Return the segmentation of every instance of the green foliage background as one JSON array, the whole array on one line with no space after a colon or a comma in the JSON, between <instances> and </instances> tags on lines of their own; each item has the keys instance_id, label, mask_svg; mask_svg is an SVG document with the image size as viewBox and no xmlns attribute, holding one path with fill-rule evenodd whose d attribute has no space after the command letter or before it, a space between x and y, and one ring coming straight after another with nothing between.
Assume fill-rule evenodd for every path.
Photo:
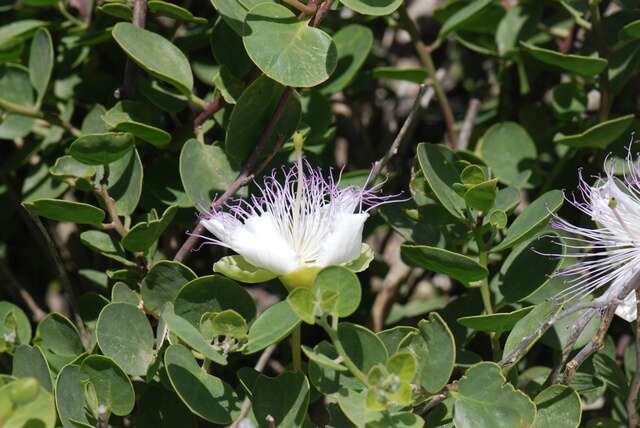
<instances>
[{"instance_id":1,"label":"green foliage background","mask_svg":"<svg viewBox=\"0 0 640 428\"><path fill-rule=\"evenodd\" d=\"M637 424L635 326L607 316L592 308L566 316L548 299L564 288L563 279L550 276L569 261L542 254L564 254L557 235L547 224L555 211L581 225L590 221L564 202L562 189L575 189L579 166L586 178L600 172L606 156L622 157L637 125L640 8L629 0L351 0L312 2L257 0L166 1L158 0L1 0L0 5L0 355L0 427L227 426L241 421L258 427L617 427ZM272 274L248 267L221 247L199 245L196 213L235 194L247 196L255 190L251 180L292 161L294 142L304 144L304 154L312 164L343 171L342 183L364 185L372 166L386 194L401 192L412 199L380 208L367 223L364 238L370 249L348 266L323 269L311 288L288 292ZM574 374L565 363L597 338L602 340ZM303 366L299 371L286 337L296 338L301 327Z\"/></svg>"}]
</instances>

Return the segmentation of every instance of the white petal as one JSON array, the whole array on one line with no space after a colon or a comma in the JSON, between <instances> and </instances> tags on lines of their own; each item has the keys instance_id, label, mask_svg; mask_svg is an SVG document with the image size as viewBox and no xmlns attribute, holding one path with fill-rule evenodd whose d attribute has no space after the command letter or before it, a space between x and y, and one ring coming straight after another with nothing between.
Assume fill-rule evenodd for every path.
<instances>
[{"instance_id":1,"label":"white petal","mask_svg":"<svg viewBox=\"0 0 640 428\"><path fill-rule=\"evenodd\" d=\"M273 217L270 213L265 213L259 216L252 216L245 221L244 225L237 227L230 239L231 248L254 265L279 275L283 275L294 271L300 267L299 259L284 237L280 234Z\"/></svg>"},{"instance_id":2,"label":"white petal","mask_svg":"<svg viewBox=\"0 0 640 428\"><path fill-rule=\"evenodd\" d=\"M367 213L351 214L340 213L333 216L334 221L328 234L323 237L323 241L315 264L322 267L331 265L335 265L348 262L358 257L361 251L362 237L364 224L368 217Z\"/></svg>"},{"instance_id":3,"label":"white petal","mask_svg":"<svg viewBox=\"0 0 640 428\"><path fill-rule=\"evenodd\" d=\"M632 291L623 301L616 309L615 314L629 322L636 320L637 316L637 306L636 302L635 291Z\"/></svg>"}]
</instances>

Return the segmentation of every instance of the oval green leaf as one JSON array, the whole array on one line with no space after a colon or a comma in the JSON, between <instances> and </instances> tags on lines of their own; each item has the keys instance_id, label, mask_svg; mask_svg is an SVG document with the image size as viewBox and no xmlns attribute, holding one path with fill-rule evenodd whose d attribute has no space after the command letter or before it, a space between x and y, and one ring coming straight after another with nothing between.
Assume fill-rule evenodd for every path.
<instances>
[{"instance_id":1,"label":"oval green leaf","mask_svg":"<svg viewBox=\"0 0 640 428\"><path fill-rule=\"evenodd\" d=\"M167 348L164 357L164 364L171 384L182 401L195 414L213 423L224 425L231 423L238 415L241 403L233 388L217 377L207 374L197 363L191 352L185 347L178 345L172 345Z\"/></svg>"},{"instance_id":2,"label":"oval green leaf","mask_svg":"<svg viewBox=\"0 0 640 428\"><path fill-rule=\"evenodd\" d=\"M243 43L250 58L267 76L284 85L295 87L310 87L315 86L327 80L336 67L336 60L337 56L336 47L331 37L322 30L309 26L308 20L300 21L293 12L281 5L267 2L258 4L247 13L243 30ZM264 42L269 39L269 43Z\"/></svg>"},{"instance_id":3,"label":"oval green leaf","mask_svg":"<svg viewBox=\"0 0 640 428\"><path fill-rule=\"evenodd\" d=\"M610 144L615 141L628 130L633 122L635 115L632 114L623 116L600 123L588 129L581 133L567 136L559 134L554 138L554 143L561 144L574 148L589 148L604 149Z\"/></svg>"},{"instance_id":4,"label":"oval green leaf","mask_svg":"<svg viewBox=\"0 0 640 428\"><path fill-rule=\"evenodd\" d=\"M128 22L118 22L112 30L112 36L129 57L148 73L161 80L168 82L187 95L191 93L193 86L193 76L189 62L184 53L168 40L156 33L138 27Z\"/></svg>"},{"instance_id":5,"label":"oval green leaf","mask_svg":"<svg viewBox=\"0 0 640 428\"><path fill-rule=\"evenodd\" d=\"M436 393L442 389L448 382L453 369L456 357L455 341L451 332L444 320L436 313L434 312L429 314L428 319L422 320L418 323L418 333L410 338L408 344L408 348L416 358L418 365L418 374L417 378L422 386L431 393Z\"/></svg>"},{"instance_id":6,"label":"oval green leaf","mask_svg":"<svg viewBox=\"0 0 640 428\"><path fill-rule=\"evenodd\" d=\"M534 403L522 392L514 388L511 384L506 382L500 367L496 364L491 362L482 362L471 367L459 381L457 390L451 393L455 399L454 408L454 423L457 428L484 428L532 426L536 416L536 408Z\"/></svg>"},{"instance_id":7,"label":"oval green leaf","mask_svg":"<svg viewBox=\"0 0 640 428\"><path fill-rule=\"evenodd\" d=\"M542 228L546 225L550 217L562 206L564 199L563 192L559 190L552 190L540 196L525 209L513 222L507 230L506 235L503 241L491 250L495 252L502 251L511 247L519 243L536 234Z\"/></svg>"},{"instance_id":8,"label":"oval green leaf","mask_svg":"<svg viewBox=\"0 0 640 428\"><path fill-rule=\"evenodd\" d=\"M244 353L249 354L257 352L272 344L284 339L301 321L290 305L287 301L282 301L272 306L262 313L249 329L248 340Z\"/></svg>"},{"instance_id":9,"label":"oval green leaf","mask_svg":"<svg viewBox=\"0 0 640 428\"><path fill-rule=\"evenodd\" d=\"M161 315L163 308L166 303L173 303L180 289L188 282L196 279L196 274L186 266L178 262L165 260L162 260L153 265L142 281L140 290L145 309L158 316Z\"/></svg>"},{"instance_id":10,"label":"oval green leaf","mask_svg":"<svg viewBox=\"0 0 640 428\"><path fill-rule=\"evenodd\" d=\"M111 303L103 308L98 319L96 331L98 343L103 353L112 358L127 374L142 376L146 374L149 367L155 358L154 345L154 336L149 322L144 313L134 306L124 303Z\"/></svg>"},{"instance_id":11,"label":"oval green leaf","mask_svg":"<svg viewBox=\"0 0 640 428\"><path fill-rule=\"evenodd\" d=\"M485 132L478 145L477 152L490 168L498 179L503 183L513 187L520 188L526 185L537 157L537 150L534 142L526 130L516 122L501 122L492 126Z\"/></svg>"},{"instance_id":12,"label":"oval green leaf","mask_svg":"<svg viewBox=\"0 0 640 428\"><path fill-rule=\"evenodd\" d=\"M445 274L465 284L486 278L488 274L488 270L473 259L467 256L449 251L441 248L427 246L403 244L401 248L401 256L404 261L410 265L424 268L431 271Z\"/></svg>"},{"instance_id":13,"label":"oval green leaf","mask_svg":"<svg viewBox=\"0 0 640 428\"><path fill-rule=\"evenodd\" d=\"M564 70L568 72L577 74L586 77L594 77L603 71L607 65L607 60L601 58L570 54L563 54L552 50L541 48L525 42L520 42L522 47L535 58L544 63Z\"/></svg>"},{"instance_id":14,"label":"oval green leaf","mask_svg":"<svg viewBox=\"0 0 640 428\"><path fill-rule=\"evenodd\" d=\"M453 185L460 181L459 175L454 163L455 161L455 154L445 146L425 143L420 143L417 148L418 160L424 175L429 185L435 196L445 209L458 219L464 218L463 211L465 207L464 199L453 190Z\"/></svg>"},{"instance_id":15,"label":"oval green leaf","mask_svg":"<svg viewBox=\"0 0 640 428\"><path fill-rule=\"evenodd\" d=\"M367 58L373 44L373 32L367 27L356 24L351 24L340 29L333 37L336 46L337 54L337 65L335 70L328 81L320 87L319 91L323 94L329 95L343 90L352 80Z\"/></svg>"},{"instance_id":16,"label":"oval green leaf","mask_svg":"<svg viewBox=\"0 0 640 428\"><path fill-rule=\"evenodd\" d=\"M71 222L79 224L85 224L100 225L104 219L105 215L103 210L88 204L78 202L59 199L51 199L46 198L42 199L38 199L27 202L23 202L23 206L29 210L33 214L53 220L65 222Z\"/></svg>"},{"instance_id":17,"label":"oval green leaf","mask_svg":"<svg viewBox=\"0 0 640 428\"><path fill-rule=\"evenodd\" d=\"M364 15L379 16L388 15L394 12L403 2L403 0L373 0L375 1L367 0L340 0L344 5L357 12Z\"/></svg>"},{"instance_id":18,"label":"oval green leaf","mask_svg":"<svg viewBox=\"0 0 640 428\"><path fill-rule=\"evenodd\" d=\"M87 134L80 137L73 142L69 149L69 153L77 160L83 163L91 165L103 165L112 163L122 158L130 151L134 144L135 140L133 134L126 132L107 132L109 133L91 134Z\"/></svg>"},{"instance_id":19,"label":"oval green leaf","mask_svg":"<svg viewBox=\"0 0 640 428\"><path fill-rule=\"evenodd\" d=\"M128 415L133 409L135 402L135 396L133 387L129 378L122 368L117 365L111 358L99 355L90 355L82 361L80 368L81 372L86 376L88 381L93 387L98 405L106 408L108 412L121 416Z\"/></svg>"}]
</instances>

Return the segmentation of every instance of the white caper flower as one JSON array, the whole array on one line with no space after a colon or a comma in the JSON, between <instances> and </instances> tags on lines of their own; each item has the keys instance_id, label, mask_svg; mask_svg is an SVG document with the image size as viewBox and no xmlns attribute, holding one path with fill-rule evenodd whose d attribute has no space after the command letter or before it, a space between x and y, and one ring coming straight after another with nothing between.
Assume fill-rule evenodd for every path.
<instances>
[{"instance_id":1,"label":"white caper flower","mask_svg":"<svg viewBox=\"0 0 640 428\"><path fill-rule=\"evenodd\" d=\"M586 214L595 222L597 228L586 228L577 226L557 216L551 224L556 228L570 233L576 236L564 238L563 243L567 251L566 257L577 258L577 262L557 272L556 275L572 276L567 282L569 286L556 297L559 301L583 297L604 287L608 287L599 299L603 302L612 302L640 268L640 166L637 161L633 161L629 150L623 177L614 177L614 164L609 169L605 177L597 177L594 185L589 185L580 174L579 187L580 201L575 197L569 200L573 205ZM619 305L616 310L617 315L628 321L633 321L637 318L635 293L631 292Z\"/></svg>"},{"instance_id":2,"label":"white caper flower","mask_svg":"<svg viewBox=\"0 0 640 428\"><path fill-rule=\"evenodd\" d=\"M287 286L297 286L296 282L310 283L321 268L347 263L357 258L361 253L363 228L371 209L385 203L394 201L394 196L378 196L380 185L371 187L339 186L340 177L335 181L330 173L325 179L321 169L312 167L308 162L300 160L289 169L283 167L280 175L276 169L264 179L263 184L258 186L258 194L248 199L237 199L227 203L223 209L204 213L201 217L202 223L216 238L203 237L209 242L232 249L254 266L271 272L282 279Z\"/></svg>"}]
</instances>

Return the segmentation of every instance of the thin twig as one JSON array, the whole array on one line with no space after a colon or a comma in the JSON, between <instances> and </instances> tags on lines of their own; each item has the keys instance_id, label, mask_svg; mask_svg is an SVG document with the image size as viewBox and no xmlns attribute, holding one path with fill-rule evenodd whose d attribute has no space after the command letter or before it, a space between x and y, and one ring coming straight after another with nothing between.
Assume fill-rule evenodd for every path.
<instances>
[{"instance_id":1,"label":"thin twig","mask_svg":"<svg viewBox=\"0 0 640 428\"><path fill-rule=\"evenodd\" d=\"M399 8L400 17L411 37L412 42L420 60L427 72L432 86L438 99L445 122L446 126L449 145L453 148L457 148L457 139L455 129L455 119L449 101L443 88L436 76L436 71L431 54L431 50L424 43L421 38L415 22L409 16L405 4Z\"/></svg>"},{"instance_id":2,"label":"thin twig","mask_svg":"<svg viewBox=\"0 0 640 428\"><path fill-rule=\"evenodd\" d=\"M132 60L128 57L125 67L123 85L121 89L121 94L123 98L130 98L134 92L134 82L136 66ZM134 4L132 20L132 24L140 28L144 28L146 24L147 8L147 0L134 0Z\"/></svg>"},{"instance_id":3,"label":"thin twig","mask_svg":"<svg viewBox=\"0 0 640 428\"><path fill-rule=\"evenodd\" d=\"M458 147L461 151L468 147L470 138L475 124L476 119L481 103L479 99L475 98L471 98L469 102L467 111L464 120L460 133L458 143Z\"/></svg>"},{"instance_id":4,"label":"thin twig","mask_svg":"<svg viewBox=\"0 0 640 428\"><path fill-rule=\"evenodd\" d=\"M561 359L548 376L544 384L545 388L549 386L553 383L558 383L560 374L564 365L567 361L577 341L586 327L602 308L602 306L591 308L584 313L577 321L572 324L570 333L561 354Z\"/></svg>"},{"instance_id":5,"label":"thin twig","mask_svg":"<svg viewBox=\"0 0 640 428\"><path fill-rule=\"evenodd\" d=\"M193 126L194 132L212 115L214 114L227 104L222 97L218 97L216 100L212 101L206 103L202 112L195 118L193 122Z\"/></svg>"},{"instance_id":6,"label":"thin twig","mask_svg":"<svg viewBox=\"0 0 640 428\"><path fill-rule=\"evenodd\" d=\"M636 359L635 372L630 387L628 396L626 401L626 405L628 414L628 428L637 428L639 420L637 409L637 401L640 390L640 320L636 319L635 324L636 331L635 332L635 351ZM636 301L636 315L640 314L640 290L636 289L635 293Z\"/></svg>"},{"instance_id":7,"label":"thin twig","mask_svg":"<svg viewBox=\"0 0 640 428\"><path fill-rule=\"evenodd\" d=\"M396 137L383 157L374 163L370 175L374 181L377 176L382 173L384 168L392 157L398 152L399 148L406 138L409 130L411 129L418 115L421 105L421 100L426 90L426 86L422 84L409 114Z\"/></svg>"},{"instance_id":8,"label":"thin twig","mask_svg":"<svg viewBox=\"0 0 640 428\"><path fill-rule=\"evenodd\" d=\"M4 283L25 305L31 311L32 319L36 322L38 322L46 316L46 312L39 306L31 295L18 281L7 266L4 261L0 260L0 275L5 279Z\"/></svg>"},{"instance_id":9,"label":"thin twig","mask_svg":"<svg viewBox=\"0 0 640 428\"><path fill-rule=\"evenodd\" d=\"M566 365L565 372L562 383L569 384L575 373L582 363L595 352L599 352L602 348L605 334L606 334L613 317L618 306L630 293L640 288L640 272L638 272L627 282L617 294L613 296L606 294L596 300L608 303L607 309L602 319L598 334L594 337L590 343L586 346Z\"/></svg>"},{"instance_id":10,"label":"thin twig","mask_svg":"<svg viewBox=\"0 0 640 428\"><path fill-rule=\"evenodd\" d=\"M313 15L317 10L317 5L313 2L311 2L307 5L298 0L283 0L283 2L293 7L299 11L307 15Z\"/></svg>"},{"instance_id":11,"label":"thin twig","mask_svg":"<svg viewBox=\"0 0 640 428\"><path fill-rule=\"evenodd\" d=\"M239 175L224 193L224 194L212 202L211 209L216 210L222 207L224 203L253 178L253 176L260 172L255 166L266 148L272 136L279 121L284 113L289 99L293 92L293 88L287 87L283 93L274 112L255 149L250 156ZM199 222L192 233L180 248L174 257L175 261L183 261L200 239L199 235L204 232L204 226ZM274 153L280 148L282 143L276 143L272 151ZM263 162L258 167L263 167L267 165ZM266 155L269 157L274 155Z\"/></svg>"},{"instance_id":12,"label":"thin twig","mask_svg":"<svg viewBox=\"0 0 640 428\"><path fill-rule=\"evenodd\" d=\"M266 366L272 355L278 346L274 344L268 347L263 351L254 367L255 371L262 372ZM247 397L243 402L240 412L238 416L234 422L226 428L237 428L240 424L247 416L251 407L251 400Z\"/></svg>"},{"instance_id":13,"label":"thin twig","mask_svg":"<svg viewBox=\"0 0 640 428\"><path fill-rule=\"evenodd\" d=\"M116 230L120 236L124 236L128 232L118 215L114 200L110 196L108 190L108 185L110 170L108 165L104 165L103 168L104 172L101 180L100 181L100 185L97 193L99 194L104 203L111 220L111 222L103 226L103 228L108 229L112 228Z\"/></svg>"},{"instance_id":14,"label":"thin twig","mask_svg":"<svg viewBox=\"0 0 640 428\"><path fill-rule=\"evenodd\" d=\"M608 306L604 316L602 318L598 333L589 344L582 348L575 357L566 364L562 383L568 385L573 378L577 370L587 358L588 358L593 354L600 351L603 347L604 342L604 338L612 321L618 303L615 303Z\"/></svg>"}]
</instances>

